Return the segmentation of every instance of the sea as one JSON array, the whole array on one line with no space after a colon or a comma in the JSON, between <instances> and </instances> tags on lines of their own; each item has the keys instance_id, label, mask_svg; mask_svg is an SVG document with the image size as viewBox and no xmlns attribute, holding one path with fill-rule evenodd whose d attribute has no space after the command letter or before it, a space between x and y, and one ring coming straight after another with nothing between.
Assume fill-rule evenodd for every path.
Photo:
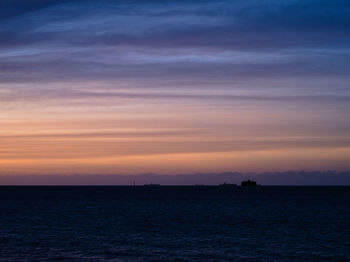
<instances>
[{"instance_id":1,"label":"sea","mask_svg":"<svg viewBox=\"0 0 350 262\"><path fill-rule=\"evenodd\" d=\"M252 262L277 261L295 262L310 261L316 262L329 261L350 262L350 187L299 187L259 186L255 187L227 186L135 186L37 186L10 187L0 187L0 261L12 262L27 261L94 261L119 262L126 261L248 261Z\"/></svg>"}]
</instances>

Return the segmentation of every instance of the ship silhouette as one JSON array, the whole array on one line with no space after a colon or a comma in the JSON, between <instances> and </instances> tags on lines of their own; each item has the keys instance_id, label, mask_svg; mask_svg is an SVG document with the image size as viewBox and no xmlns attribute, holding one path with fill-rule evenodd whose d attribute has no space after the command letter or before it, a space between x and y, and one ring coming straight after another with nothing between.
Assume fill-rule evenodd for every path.
<instances>
[{"instance_id":1,"label":"ship silhouette","mask_svg":"<svg viewBox=\"0 0 350 262\"><path fill-rule=\"evenodd\" d=\"M237 186L237 184L233 184L227 183L224 182L223 184L219 184L219 186L224 187L233 187Z\"/></svg>"},{"instance_id":2,"label":"ship silhouette","mask_svg":"<svg viewBox=\"0 0 350 262\"><path fill-rule=\"evenodd\" d=\"M241 186L257 186L257 183L255 181L251 180L247 179L249 180L243 181L241 182Z\"/></svg>"},{"instance_id":3,"label":"ship silhouette","mask_svg":"<svg viewBox=\"0 0 350 262\"><path fill-rule=\"evenodd\" d=\"M158 187L161 185L159 184L155 184L151 183L149 184L144 184L144 187Z\"/></svg>"}]
</instances>

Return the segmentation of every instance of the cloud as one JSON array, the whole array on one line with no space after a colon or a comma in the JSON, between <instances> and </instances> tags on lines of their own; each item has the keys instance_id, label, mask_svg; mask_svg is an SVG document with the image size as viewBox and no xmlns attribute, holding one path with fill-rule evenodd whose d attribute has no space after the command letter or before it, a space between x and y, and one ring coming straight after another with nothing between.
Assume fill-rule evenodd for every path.
<instances>
[{"instance_id":1,"label":"cloud","mask_svg":"<svg viewBox=\"0 0 350 262\"><path fill-rule=\"evenodd\" d=\"M117 1L101 1L97 3L93 1L50 1L30 1L26 4L6 3L4 5L13 9L27 9L32 11L24 14L15 19L5 20L2 27L19 35L35 35L48 34L48 41L53 34L57 35L53 41L62 43L99 44L108 44L112 45L121 44L142 45L146 44L162 46L170 45L178 47L198 46L234 48L272 48L288 46L318 44L323 45L329 43L337 44L337 37L349 41L348 29L350 25L349 12L349 4L345 1L271 1L262 3L259 1L251 0L249 1L161 1Z\"/></svg>"},{"instance_id":2,"label":"cloud","mask_svg":"<svg viewBox=\"0 0 350 262\"><path fill-rule=\"evenodd\" d=\"M3 17L0 21L0 40L1 68L0 82L51 81L82 79L113 79L136 77L141 79L147 77L177 77L229 78L233 76L244 78L286 76L345 76L349 74L349 49L350 37L348 29L350 27L349 4L345 1L271 1L262 3L254 0L246 1L122 1L44 1L29 0L21 3L4 1Z\"/></svg>"},{"instance_id":3,"label":"cloud","mask_svg":"<svg viewBox=\"0 0 350 262\"><path fill-rule=\"evenodd\" d=\"M18 16L31 12L47 8L53 5L57 5L67 3L67 2L82 1L80 0L28 0L24 1L20 0L2 0L0 3L0 20L7 19L17 16Z\"/></svg>"},{"instance_id":4,"label":"cloud","mask_svg":"<svg viewBox=\"0 0 350 262\"><path fill-rule=\"evenodd\" d=\"M272 0L167 1L107 0L98 1L48 0L7 1L0 2L0 108L4 115L1 119L2 124L9 134L20 130L45 130L54 123L54 127L67 126L67 131L45 136L47 140L54 141L60 137L74 140L104 137L109 141L119 136L117 130L97 130L86 135L83 131L72 135L69 130L76 128L74 121L83 118L88 129L98 124L101 116L111 122L117 117L131 120L123 123L136 129L141 120L144 126L160 125L183 128L191 126L193 133L200 128L210 139L228 134L233 138L237 132L247 132L258 138L261 132L271 137L278 133L285 137L302 134L305 138L328 137L328 141L300 141L264 142L243 140L238 146L229 139L206 148L204 144L188 143L192 150L230 150L234 148L271 147L300 148L304 145L310 148L320 144L327 148L348 144L348 135L337 141L337 134L348 134L350 124L348 120L350 105L349 77L350 73L350 2L342 0L290 0L286 1ZM153 133L151 137L172 137L163 133ZM8 127L2 123L18 121L19 125ZM24 124L28 119L37 123L28 127ZM137 152L137 145L132 144L130 152ZM27 137L29 141L39 137ZM8 142L13 137L5 137ZM52 122L44 122L49 118Z\"/></svg>"}]
</instances>

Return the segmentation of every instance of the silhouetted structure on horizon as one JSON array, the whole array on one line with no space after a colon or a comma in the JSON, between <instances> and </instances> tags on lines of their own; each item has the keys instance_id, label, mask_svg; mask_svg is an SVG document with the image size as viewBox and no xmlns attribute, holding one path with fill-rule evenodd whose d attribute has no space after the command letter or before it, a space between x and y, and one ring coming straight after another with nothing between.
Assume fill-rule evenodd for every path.
<instances>
[{"instance_id":1,"label":"silhouetted structure on horizon","mask_svg":"<svg viewBox=\"0 0 350 262\"><path fill-rule=\"evenodd\" d=\"M148 187L159 187L160 185L161 184L157 184L149 183L151 184L146 184L143 186Z\"/></svg>"},{"instance_id":2,"label":"silhouetted structure on horizon","mask_svg":"<svg viewBox=\"0 0 350 262\"><path fill-rule=\"evenodd\" d=\"M257 183L255 181L251 180L247 179L249 180L243 181L241 182L241 186L257 186Z\"/></svg>"},{"instance_id":3,"label":"silhouetted structure on horizon","mask_svg":"<svg viewBox=\"0 0 350 262\"><path fill-rule=\"evenodd\" d=\"M223 184L219 184L219 186L224 187L234 187L238 185L236 184L232 184L226 183L224 182Z\"/></svg>"}]
</instances>

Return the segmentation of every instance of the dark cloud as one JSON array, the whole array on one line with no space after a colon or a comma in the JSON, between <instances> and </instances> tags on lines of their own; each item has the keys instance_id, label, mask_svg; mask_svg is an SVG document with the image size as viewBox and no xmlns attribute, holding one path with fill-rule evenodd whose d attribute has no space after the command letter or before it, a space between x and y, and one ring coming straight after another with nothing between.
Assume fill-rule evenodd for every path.
<instances>
[{"instance_id":1,"label":"dark cloud","mask_svg":"<svg viewBox=\"0 0 350 262\"><path fill-rule=\"evenodd\" d=\"M9 18L27 13L27 12L31 12L49 7L49 6L63 4L69 2L73 2L82 1L80 0L24 0L26 1L20 0L4 0L0 1L0 20L3 19Z\"/></svg>"},{"instance_id":2,"label":"dark cloud","mask_svg":"<svg viewBox=\"0 0 350 262\"><path fill-rule=\"evenodd\" d=\"M7 22L8 36L13 43L23 37L22 45L37 40L78 45L122 45L182 47L251 48L257 49L298 46L314 46L345 45L344 41L350 42L349 28L350 28L349 3L345 1L272 1L264 2L253 0L249 1L220 1L216 2L208 1L126 1L86 1L81 3L77 1L20 1L21 4L10 1L2 2L3 10L9 16L16 13L21 15L21 10L31 11L32 15L22 16ZM45 30L38 33L37 27ZM52 33L57 35L52 39Z\"/></svg>"},{"instance_id":3,"label":"dark cloud","mask_svg":"<svg viewBox=\"0 0 350 262\"><path fill-rule=\"evenodd\" d=\"M331 97L348 97L346 80L350 72L350 5L348 1L336 0L280 1L274 0L261 2L257 0L241 1L108 1L57 1L42 0L14 1L0 2L0 83L28 83L26 84L84 81L109 81L138 82L150 87L158 79L165 90L170 89L181 79L185 82L192 81L194 89L208 82L221 88L240 89L234 82L245 81L250 83L244 86L246 91L262 84L261 80L278 79L281 89L289 84L291 78L308 79L315 82L325 79L344 78L344 82L333 87L338 91L332 94L329 101L336 101ZM318 99L324 96L325 83L318 87L313 85L312 89ZM301 87L309 90L309 84L301 83ZM282 98L291 94L281 94ZM196 100L203 96L198 94ZM83 97L87 94L79 93Z\"/></svg>"}]
</instances>

